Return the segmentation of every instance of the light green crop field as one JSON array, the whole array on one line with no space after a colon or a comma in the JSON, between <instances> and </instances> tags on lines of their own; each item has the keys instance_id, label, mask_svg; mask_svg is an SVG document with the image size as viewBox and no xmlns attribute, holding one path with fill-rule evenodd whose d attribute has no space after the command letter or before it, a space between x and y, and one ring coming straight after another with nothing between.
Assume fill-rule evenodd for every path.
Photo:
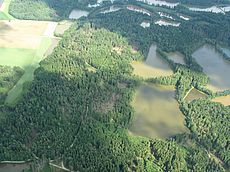
<instances>
[{"instance_id":1,"label":"light green crop field","mask_svg":"<svg viewBox=\"0 0 230 172\"><path fill-rule=\"evenodd\" d=\"M36 50L32 49L28 49L14 48L0 48L0 63L1 65L14 66L18 66L24 68L32 63L33 59L34 55L35 57Z\"/></svg>"},{"instance_id":2,"label":"light green crop field","mask_svg":"<svg viewBox=\"0 0 230 172\"><path fill-rule=\"evenodd\" d=\"M22 67L25 71L25 73L14 87L14 88L9 91L6 100L6 104L11 105L13 105L18 99L23 91L23 86L25 82L29 82L33 80L34 74L35 69L39 67L40 60L41 61L44 57L44 55L47 50L51 44L51 39L47 37L43 38L39 47L37 50L27 49L4 48L0 48L0 64L5 65L14 66L18 66Z\"/></svg>"},{"instance_id":3,"label":"light green crop field","mask_svg":"<svg viewBox=\"0 0 230 172\"><path fill-rule=\"evenodd\" d=\"M9 7L11 0L4 0L3 5L2 3L2 7L0 11L0 20L11 20L16 19L14 17L10 15L8 11L9 11Z\"/></svg>"},{"instance_id":4,"label":"light green crop field","mask_svg":"<svg viewBox=\"0 0 230 172\"><path fill-rule=\"evenodd\" d=\"M8 16L3 12L0 12L0 20L9 20Z\"/></svg>"}]
</instances>

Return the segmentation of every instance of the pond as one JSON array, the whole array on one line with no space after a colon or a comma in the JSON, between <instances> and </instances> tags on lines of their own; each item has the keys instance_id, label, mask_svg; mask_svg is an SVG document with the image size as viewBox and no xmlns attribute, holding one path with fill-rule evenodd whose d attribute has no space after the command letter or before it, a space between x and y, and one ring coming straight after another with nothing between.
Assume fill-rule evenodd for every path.
<instances>
[{"instance_id":1,"label":"pond","mask_svg":"<svg viewBox=\"0 0 230 172\"><path fill-rule=\"evenodd\" d=\"M221 7L213 6L211 7L205 8L193 7L189 7L189 10L194 11L208 12L217 13L222 13L229 12L230 10L230 6Z\"/></svg>"},{"instance_id":2,"label":"pond","mask_svg":"<svg viewBox=\"0 0 230 172\"><path fill-rule=\"evenodd\" d=\"M222 48L222 49L226 55L230 58L230 49L228 48Z\"/></svg>"},{"instance_id":3,"label":"pond","mask_svg":"<svg viewBox=\"0 0 230 172\"><path fill-rule=\"evenodd\" d=\"M141 1L147 3L151 5L160 6L166 6L172 8L176 7L179 3L170 3L165 1L157 0L138 0L136 1Z\"/></svg>"},{"instance_id":4,"label":"pond","mask_svg":"<svg viewBox=\"0 0 230 172\"><path fill-rule=\"evenodd\" d=\"M0 166L0 171L3 172L23 172L23 170L28 170L30 167L30 163L1 163Z\"/></svg>"},{"instance_id":5,"label":"pond","mask_svg":"<svg viewBox=\"0 0 230 172\"><path fill-rule=\"evenodd\" d=\"M164 17L172 20L175 20L173 17L168 14L162 12L158 12L158 15L159 13L160 17Z\"/></svg>"},{"instance_id":6,"label":"pond","mask_svg":"<svg viewBox=\"0 0 230 172\"><path fill-rule=\"evenodd\" d=\"M189 102L195 100L195 99L204 98L206 97L206 94L201 92L198 90L194 88L192 88L187 94L184 99Z\"/></svg>"},{"instance_id":7,"label":"pond","mask_svg":"<svg viewBox=\"0 0 230 172\"><path fill-rule=\"evenodd\" d=\"M226 60L223 59L221 55L217 52L216 52L214 48L208 45L204 45L192 54L193 58L195 58L198 63L199 64L203 67L203 71L208 75L210 79L210 83L208 86L208 88L214 91L222 91L230 88L230 81L229 77L230 71L230 62Z\"/></svg>"},{"instance_id":8,"label":"pond","mask_svg":"<svg viewBox=\"0 0 230 172\"><path fill-rule=\"evenodd\" d=\"M128 10L137 12L148 15L149 17L151 15L150 12L144 9L137 6L132 5L128 5L127 8Z\"/></svg>"},{"instance_id":9,"label":"pond","mask_svg":"<svg viewBox=\"0 0 230 172\"><path fill-rule=\"evenodd\" d=\"M176 63L177 63L181 64L186 65L185 61L184 60L184 55L179 52L169 52L171 53L167 53L168 58L172 60Z\"/></svg>"},{"instance_id":10,"label":"pond","mask_svg":"<svg viewBox=\"0 0 230 172\"><path fill-rule=\"evenodd\" d=\"M182 15L179 15L180 18L187 21L191 19L190 18L186 16Z\"/></svg>"},{"instance_id":11,"label":"pond","mask_svg":"<svg viewBox=\"0 0 230 172\"><path fill-rule=\"evenodd\" d=\"M140 25L141 27L146 28L150 27L150 22L143 21Z\"/></svg>"},{"instance_id":12,"label":"pond","mask_svg":"<svg viewBox=\"0 0 230 172\"><path fill-rule=\"evenodd\" d=\"M114 6L110 6L109 9L103 10L99 13L102 13L104 14L109 13L118 11L122 8Z\"/></svg>"},{"instance_id":13,"label":"pond","mask_svg":"<svg viewBox=\"0 0 230 172\"><path fill-rule=\"evenodd\" d=\"M188 132L188 130L185 126L185 120L183 115L179 109L179 105L175 98L175 90L173 87L165 86L153 85L155 84L149 85L146 84L139 87L134 98L133 105L135 110L135 114L134 119L129 129L130 133L134 135L143 136L151 138L157 138L164 139L177 134L181 133Z\"/></svg>"},{"instance_id":14,"label":"pond","mask_svg":"<svg viewBox=\"0 0 230 172\"><path fill-rule=\"evenodd\" d=\"M173 74L173 72L170 68L168 64L161 58L159 56L156 52L157 46L153 44L153 45L150 46L149 52L146 60L144 61L146 62L136 62L136 61L132 63L132 67L134 68L134 74L140 76L144 78L150 78L160 76L168 76Z\"/></svg>"},{"instance_id":15,"label":"pond","mask_svg":"<svg viewBox=\"0 0 230 172\"><path fill-rule=\"evenodd\" d=\"M83 10L75 9L73 10L72 10L69 16L69 19L78 19L84 16L88 16L89 12Z\"/></svg>"},{"instance_id":16,"label":"pond","mask_svg":"<svg viewBox=\"0 0 230 172\"><path fill-rule=\"evenodd\" d=\"M226 95L228 96L215 97L217 98L212 99L212 101L221 103L226 106L230 105L230 95Z\"/></svg>"},{"instance_id":17,"label":"pond","mask_svg":"<svg viewBox=\"0 0 230 172\"><path fill-rule=\"evenodd\" d=\"M179 27L180 25L180 23L178 23L166 20L162 19L159 20L154 23L161 26L170 26Z\"/></svg>"}]
</instances>

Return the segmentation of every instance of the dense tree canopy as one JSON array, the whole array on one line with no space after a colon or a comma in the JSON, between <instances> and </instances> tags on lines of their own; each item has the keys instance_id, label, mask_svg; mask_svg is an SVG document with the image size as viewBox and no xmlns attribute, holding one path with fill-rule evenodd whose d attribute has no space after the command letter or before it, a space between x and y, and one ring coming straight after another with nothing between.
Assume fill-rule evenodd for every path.
<instances>
[{"instance_id":1,"label":"dense tree canopy","mask_svg":"<svg viewBox=\"0 0 230 172\"><path fill-rule=\"evenodd\" d=\"M0 104L4 103L5 97L6 97L8 92L17 82L23 74L24 72L21 68L17 67L12 67L14 68L7 66L0 66Z\"/></svg>"},{"instance_id":2,"label":"dense tree canopy","mask_svg":"<svg viewBox=\"0 0 230 172\"><path fill-rule=\"evenodd\" d=\"M125 171L129 170L140 171L191 171L195 168L216 171L222 171L221 167L213 161L207 158L204 160L205 164L198 161L194 158L201 155L202 158L209 156L200 150L190 149L184 148L172 141L166 141L150 140L146 138L136 137L129 135L126 130L133 116L133 110L130 104L133 92L139 81L132 76L132 69L129 63L134 59L142 59L141 54L133 50L126 40L117 34L108 31L104 29L98 29L92 28L89 24L79 29L72 28L64 35L63 39L52 55L43 61L40 68L35 71L35 79L27 92L17 105L12 108L2 108L1 113L6 114L5 118L1 119L0 131L1 135L0 140L0 160L18 160L33 159L37 157L41 159L45 158L56 159L61 158L67 168L82 171Z\"/></svg>"},{"instance_id":3,"label":"dense tree canopy","mask_svg":"<svg viewBox=\"0 0 230 172\"><path fill-rule=\"evenodd\" d=\"M192 86L205 92L211 96L216 96L209 90L205 89L205 85L209 82L209 78L203 73L202 69L192 57L192 53L203 44L210 43L217 49L221 45L230 46L230 18L229 14L194 13L181 6L174 9L150 6L142 3L133 2L150 11L151 15L130 11L124 8L113 13L103 14L96 10L91 13L88 18L82 19L79 24L72 27L63 35L62 39L52 54L40 63L40 67L35 72L35 78L17 104L13 107L0 106L0 160L59 160L69 169L76 171L187 171L223 171L229 168L229 119L229 107L203 99L187 102L183 99ZM191 133L173 137L167 140L159 140L133 136L129 134L128 129L134 117L134 110L131 105L135 89L144 81L167 85L174 85L176 89L176 98L180 105L181 110L186 118L186 124ZM13 0L10 8L12 13L19 18L56 20L60 17L65 17L72 8L80 4L84 7L93 1L66 1L42 0L38 1L24 0ZM143 60L147 54L149 46L154 42L158 45L157 53L172 68L174 75L166 77L153 77L145 81L132 75L133 69L130 63L134 60ZM3 68L3 81L2 85L8 89L15 83L18 77L11 77L22 75L21 70ZM174 17L181 23L180 27L162 26L154 24L160 17L158 12L166 12ZM184 55L186 64L182 65L174 62L168 58L166 52L179 51ZM190 21L185 21L179 18L177 14L183 14L190 17ZM144 21L149 21L151 25L147 28L143 28L139 25ZM181 143L187 142L186 138L191 139L195 146ZM18 11L13 11L18 3ZM24 17L31 13L29 17ZM139 51L134 51L134 47ZM34 8L38 9L35 13Z\"/></svg>"}]
</instances>

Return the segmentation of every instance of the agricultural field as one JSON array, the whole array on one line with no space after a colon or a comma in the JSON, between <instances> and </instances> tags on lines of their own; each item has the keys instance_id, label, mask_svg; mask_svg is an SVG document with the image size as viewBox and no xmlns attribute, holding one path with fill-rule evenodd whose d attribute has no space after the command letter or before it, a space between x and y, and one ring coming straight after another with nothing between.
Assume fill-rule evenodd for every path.
<instances>
[{"instance_id":1,"label":"agricultural field","mask_svg":"<svg viewBox=\"0 0 230 172\"><path fill-rule=\"evenodd\" d=\"M22 91L23 85L25 82L33 80L33 74L35 69L39 66L39 62L47 55L46 53L50 46L52 51L55 46L51 46L52 44L54 41L57 46L57 42L52 40L57 38L54 37L54 32L56 28L57 22L37 21L15 20L2 20L0 23L0 64L13 67L14 66L18 66L25 70L24 74L14 88L10 90L6 99L6 103L11 103L15 101Z\"/></svg>"},{"instance_id":2,"label":"agricultural field","mask_svg":"<svg viewBox=\"0 0 230 172\"><path fill-rule=\"evenodd\" d=\"M11 4L11 0L0 0L0 20L11 20L15 18L8 13L10 2Z\"/></svg>"}]
</instances>

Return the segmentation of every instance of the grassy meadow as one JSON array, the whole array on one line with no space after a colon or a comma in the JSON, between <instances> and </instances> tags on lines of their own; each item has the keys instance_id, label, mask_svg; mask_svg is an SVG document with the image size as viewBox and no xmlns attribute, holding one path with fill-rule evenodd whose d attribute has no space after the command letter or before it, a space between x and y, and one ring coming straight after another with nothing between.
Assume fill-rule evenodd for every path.
<instances>
[{"instance_id":1,"label":"grassy meadow","mask_svg":"<svg viewBox=\"0 0 230 172\"><path fill-rule=\"evenodd\" d=\"M16 19L14 17L10 15L8 11L9 11L9 7L11 0L4 0L2 5L0 9L0 20L9 20Z\"/></svg>"},{"instance_id":2,"label":"grassy meadow","mask_svg":"<svg viewBox=\"0 0 230 172\"><path fill-rule=\"evenodd\" d=\"M34 76L34 72L37 67L39 67L39 63L44 57L44 55L48 48L51 44L51 39L47 37L44 37L41 42L40 46L37 50L27 49L6 49L5 51L1 51L1 48L0 50L0 63L5 63L5 65L14 66L18 66L22 67L25 71L25 73L14 87L14 88L9 91L6 99L6 103L11 105L15 103L15 102L20 96L20 95L23 91L23 87L24 83L32 81ZM1 55L3 53L2 52L6 54ZM9 58L4 58L4 57L8 57Z\"/></svg>"}]
</instances>

